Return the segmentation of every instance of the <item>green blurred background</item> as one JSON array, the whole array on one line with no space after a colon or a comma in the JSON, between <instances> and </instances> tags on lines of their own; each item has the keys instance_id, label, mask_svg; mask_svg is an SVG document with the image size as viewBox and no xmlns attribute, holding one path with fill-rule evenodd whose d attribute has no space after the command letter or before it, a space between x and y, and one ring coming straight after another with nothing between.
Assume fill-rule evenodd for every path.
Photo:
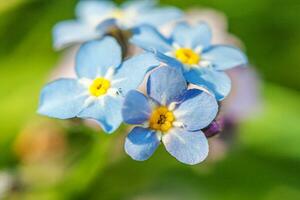
<instances>
[{"instance_id":1,"label":"green blurred background","mask_svg":"<svg viewBox=\"0 0 300 200\"><path fill-rule=\"evenodd\" d=\"M143 199L240 199L262 199L266 200L299 199L300 195L300 36L300 0L294 0L183 0L161 0L162 4L170 4L186 9L190 7L209 7L223 12L228 18L230 32L238 36L246 46L249 59L263 79L261 88L263 109L259 115L241 124L238 128L238 136L224 158L216 161L209 161L193 167L183 165L167 154L162 146L149 161L139 163L126 156L122 149L125 132L123 127L116 135L108 136L87 127L76 121L61 122L37 116L35 112L38 102L39 92L53 68L58 62L63 53L54 52L51 45L51 29L56 22L74 17L75 0L0 0L0 156L0 199L1 195L1 174L8 175L13 183L5 199Z\"/></svg>"}]
</instances>

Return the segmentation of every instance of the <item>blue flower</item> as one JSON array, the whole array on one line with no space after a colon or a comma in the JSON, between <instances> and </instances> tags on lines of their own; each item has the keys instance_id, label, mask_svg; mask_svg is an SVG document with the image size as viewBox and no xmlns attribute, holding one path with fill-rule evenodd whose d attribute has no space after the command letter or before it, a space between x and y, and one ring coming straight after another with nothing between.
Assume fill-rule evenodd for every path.
<instances>
[{"instance_id":1,"label":"blue flower","mask_svg":"<svg viewBox=\"0 0 300 200\"><path fill-rule=\"evenodd\" d=\"M132 43L148 51L154 52L163 62L170 63L174 66L179 64L184 74L185 79L190 83L204 87L215 94L216 98L220 100L224 99L230 91L231 87L231 81L224 71L225 70L238 66L244 65L248 62L246 56L239 50L231 46L219 45L212 45L211 40L212 36L211 31L208 25L204 23L200 23L195 26L191 26L184 22L181 22L176 25L170 38L166 38L153 27L148 25L142 26L134 30L135 34L131 39Z\"/></svg>"},{"instance_id":2,"label":"blue flower","mask_svg":"<svg viewBox=\"0 0 300 200\"><path fill-rule=\"evenodd\" d=\"M111 26L115 25L122 29L127 29L144 24L149 24L154 26L158 26L175 19L181 16L181 12L177 9L173 7L156 8L156 0L132 0L124 3L119 7L112 2L108 1L103 1L91 0L89 1L80 1L76 8L76 13L77 19L60 22L54 28L53 32L54 42L54 46L56 49L60 49L75 43L79 43L102 37Z\"/></svg>"},{"instance_id":3,"label":"blue flower","mask_svg":"<svg viewBox=\"0 0 300 200\"><path fill-rule=\"evenodd\" d=\"M148 70L159 65L159 63L153 55L149 53L140 54L127 60L122 63L121 48L113 37L105 37L99 41L93 41L83 44L79 50L76 59L76 71L78 78L74 79L63 78L50 83L43 88L40 98L39 113L47 116L62 119L67 119L76 117L92 119L96 120L104 130L106 132L110 133L116 130L122 122L121 107L124 99L124 95L130 90L137 88L144 78L144 76Z\"/></svg>"},{"instance_id":4,"label":"blue flower","mask_svg":"<svg viewBox=\"0 0 300 200\"><path fill-rule=\"evenodd\" d=\"M130 124L138 125L131 130L126 139L125 144L125 151L135 160L142 161L147 159L151 156L162 141L167 151L179 161L191 165L202 162L208 156L208 143L206 138L201 130L209 125L217 115L218 109L218 105L215 97L201 90L195 89L187 89L187 85L182 73L173 67L164 66L156 69L151 73L147 83L147 96L135 90L131 91L126 95L122 111L124 122Z\"/></svg>"}]
</instances>

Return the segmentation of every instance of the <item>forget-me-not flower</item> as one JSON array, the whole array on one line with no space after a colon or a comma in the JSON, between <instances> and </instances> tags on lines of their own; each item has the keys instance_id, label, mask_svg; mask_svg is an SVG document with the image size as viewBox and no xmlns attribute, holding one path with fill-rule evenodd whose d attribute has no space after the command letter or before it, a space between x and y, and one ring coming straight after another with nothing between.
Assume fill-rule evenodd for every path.
<instances>
[{"instance_id":1,"label":"forget-me-not flower","mask_svg":"<svg viewBox=\"0 0 300 200\"><path fill-rule=\"evenodd\" d=\"M181 22L176 25L170 38L166 38L153 27L147 25L136 28L135 33L131 39L131 42L145 50L152 51L163 61L167 63L172 63L173 67L177 62L181 67L187 82L204 87L213 93L214 93L217 99L221 100L227 96L231 88L231 81L224 71L228 69L246 64L247 60L246 56L239 50L231 46L221 45L212 45L211 42L212 35L209 26L205 23L200 23L194 26L192 26L184 22Z\"/></svg>"},{"instance_id":2,"label":"forget-me-not flower","mask_svg":"<svg viewBox=\"0 0 300 200\"><path fill-rule=\"evenodd\" d=\"M142 24L149 24L155 26L159 26L181 16L181 12L177 8L172 7L156 8L156 0L134 0L128 1L119 6L110 1L104 0L89 0L85 1L81 0L76 7L76 13L77 19L60 22L54 28L53 32L54 42L54 46L56 49L60 49L74 43L79 43L97 38L99 38L104 35L110 26L115 25L122 29L129 29Z\"/></svg>"},{"instance_id":3,"label":"forget-me-not flower","mask_svg":"<svg viewBox=\"0 0 300 200\"><path fill-rule=\"evenodd\" d=\"M76 79L63 78L50 83L43 88L40 98L39 113L48 116L61 119L66 119L75 117L93 119L97 121L104 130L106 132L110 133L114 131L118 128L122 121L121 109L124 97L129 90L136 89L142 81L148 70L159 65L159 63L151 53L146 53L138 55L122 62L121 49L119 45L115 39L107 36L101 40L88 42L82 45L76 57L76 71L78 78Z\"/></svg>"},{"instance_id":4,"label":"forget-me-not flower","mask_svg":"<svg viewBox=\"0 0 300 200\"><path fill-rule=\"evenodd\" d=\"M167 151L178 160L184 163L193 165L201 162L208 156L208 144L207 139L201 130L209 125L217 115L218 109L218 105L214 96L199 89L187 89L187 84L181 72L174 67L162 66L152 71L147 83L147 96L136 90L129 91L124 101L122 112L123 118L125 123L137 125L131 131L127 137L125 143L125 151L134 159L140 161L148 159L154 152L162 141Z\"/></svg>"}]
</instances>

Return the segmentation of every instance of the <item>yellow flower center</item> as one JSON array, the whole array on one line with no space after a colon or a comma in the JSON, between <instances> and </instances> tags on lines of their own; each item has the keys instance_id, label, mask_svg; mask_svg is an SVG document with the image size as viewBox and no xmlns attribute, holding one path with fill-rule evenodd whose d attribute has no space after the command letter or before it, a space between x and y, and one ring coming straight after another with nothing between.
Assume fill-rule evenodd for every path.
<instances>
[{"instance_id":1,"label":"yellow flower center","mask_svg":"<svg viewBox=\"0 0 300 200\"><path fill-rule=\"evenodd\" d=\"M111 14L113 18L117 19L121 19L125 16L124 15L123 11L119 9L115 9L112 13L113 14Z\"/></svg>"},{"instance_id":2,"label":"yellow flower center","mask_svg":"<svg viewBox=\"0 0 300 200\"><path fill-rule=\"evenodd\" d=\"M175 118L172 112L167 109L169 108L162 106L157 108L152 112L152 113L149 120L149 125L151 129L157 130L162 132L165 133L171 128L172 128L172 124L175 119Z\"/></svg>"},{"instance_id":3,"label":"yellow flower center","mask_svg":"<svg viewBox=\"0 0 300 200\"><path fill-rule=\"evenodd\" d=\"M89 89L89 91L92 96L96 96L96 97L106 94L108 90L109 89L111 84L110 85L110 81L104 78L100 77L101 78L96 78L90 86Z\"/></svg>"},{"instance_id":4,"label":"yellow flower center","mask_svg":"<svg viewBox=\"0 0 300 200\"><path fill-rule=\"evenodd\" d=\"M175 51L175 57L180 61L185 64L192 65L197 64L199 63L201 58L200 59L200 55L199 55L191 49L187 48L180 48Z\"/></svg>"}]
</instances>

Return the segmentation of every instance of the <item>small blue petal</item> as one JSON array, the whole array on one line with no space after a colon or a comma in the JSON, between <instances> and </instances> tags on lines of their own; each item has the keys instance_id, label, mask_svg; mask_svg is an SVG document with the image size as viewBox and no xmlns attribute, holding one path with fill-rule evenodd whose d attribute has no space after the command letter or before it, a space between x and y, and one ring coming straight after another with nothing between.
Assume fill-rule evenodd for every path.
<instances>
[{"instance_id":1,"label":"small blue petal","mask_svg":"<svg viewBox=\"0 0 300 200\"><path fill-rule=\"evenodd\" d=\"M227 73L217 71L209 67L205 68L197 69L193 69L185 73L184 75L187 81L196 85L204 87L213 93L217 99L219 101L224 99L229 93L231 89L231 82L230 78L225 74Z\"/></svg>"},{"instance_id":2,"label":"small blue petal","mask_svg":"<svg viewBox=\"0 0 300 200\"><path fill-rule=\"evenodd\" d=\"M169 66L175 68L181 72L185 71L184 70L184 68L183 64L176 59L172 57L170 57L164 54L159 52L160 51L154 51L153 53L156 55L157 59L163 63L164 63Z\"/></svg>"},{"instance_id":3,"label":"small blue petal","mask_svg":"<svg viewBox=\"0 0 300 200\"><path fill-rule=\"evenodd\" d=\"M130 42L146 50L151 51L158 51L162 53L168 52L172 50L171 41L167 39L152 26L148 25L143 25L138 27L133 30L133 35L130 39Z\"/></svg>"},{"instance_id":4,"label":"small blue petal","mask_svg":"<svg viewBox=\"0 0 300 200\"><path fill-rule=\"evenodd\" d=\"M111 11L117 7L110 1L102 1L90 0L88 1L81 1L77 4L76 9L76 14L78 18L87 22L91 23L96 24L96 22L100 22L99 20L103 19L109 12L113 12Z\"/></svg>"},{"instance_id":5,"label":"small blue petal","mask_svg":"<svg viewBox=\"0 0 300 200\"><path fill-rule=\"evenodd\" d=\"M153 54L149 53L145 53L138 55L131 58L122 63L121 67L117 70L116 74L113 79L112 83L112 87L120 89L123 95L126 95L127 92L138 87L144 79L145 76L148 71L159 65L159 62Z\"/></svg>"},{"instance_id":6,"label":"small blue petal","mask_svg":"<svg viewBox=\"0 0 300 200\"><path fill-rule=\"evenodd\" d=\"M174 112L174 115L176 119L176 121L180 122L184 124L186 130L190 131L194 131L202 129L208 126L215 118L217 114L218 110L218 104L214 96L211 95L207 93L197 89L190 89L192 90L188 90L186 94L185 93L184 101L178 106Z\"/></svg>"},{"instance_id":7,"label":"small blue petal","mask_svg":"<svg viewBox=\"0 0 300 200\"><path fill-rule=\"evenodd\" d=\"M124 122L128 124L141 124L148 120L151 113L151 109L148 100L146 96L140 92L135 90L130 90L127 94L124 101L122 110L122 114Z\"/></svg>"},{"instance_id":8,"label":"small blue petal","mask_svg":"<svg viewBox=\"0 0 300 200\"><path fill-rule=\"evenodd\" d=\"M100 32L107 33L108 30L113 27L117 24L117 20L113 18L109 18L109 19L104 20L99 23L96 27L96 30Z\"/></svg>"},{"instance_id":9,"label":"small blue petal","mask_svg":"<svg viewBox=\"0 0 300 200\"><path fill-rule=\"evenodd\" d=\"M183 16L183 13L178 9L174 7L165 7L163 8L159 8L150 10L145 12L141 12L138 18L137 19L137 25L148 24L154 26L160 26L175 20L178 19Z\"/></svg>"},{"instance_id":10,"label":"small blue petal","mask_svg":"<svg viewBox=\"0 0 300 200\"><path fill-rule=\"evenodd\" d=\"M193 132L189 132L182 129L178 129L174 128L176 129L171 129L168 133L163 135L162 140L164 144L167 151L178 160L183 163L191 165L194 165L199 163L203 161L207 156L209 151L207 138L205 136L201 131Z\"/></svg>"},{"instance_id":11,"label":"small blue petal","mask_svg":"<svg viewBox=\"0 0 300 200\"><path fill-rule=\"evenodd\" d=\"M186 90L187 89L187 85L185 80L181 72L175 68L167 66L163 66L158 68L151 73L148 80L147 85L147 92L150 97L156 101L163 105L166 105L172 102L180 96L182 96Z\"/></svg>"},{"instance_id":12,"label":"small blue petal","mask_svg":"<svg viewBox=\"0 0 300 200\"><path fill-rule=\"evenodd\" d=\"M51 117L62 119L66 119L75 117L83 108L84 102L87 97L86 93L86 89L75 79L60 79L46 85L41 92L39 108L38 109L38 113L44 115Z\"/></svg>"},{"instance_id":13,"label":"small blue petal","mask_svg":"<svg viewBox=\"0 0 300 200\"><path fill-rule=\"evenodd\" d=\"M202 54L204 60L207 60L212 62L213 67L217 70L226 70L235 67L247 64L248 60L244 53L239 50L239 49L229 46L222 46L216 45L218 46L213 46Z\"/></svg>"},{"instance_id":14,"label":"small blue petal","mask_svg":"<svg viewBox=\"0 0 300 200\"><path fill-rule=\"evenodd\" d=\"M106 133L111 133L115 131L120 125L122 122L122 116L121 112L123 99L119 97L114 97L107 95L96 101L92 104L86 108L82 110L83 111L78 114L78 117L88 119L93 119L97 121L102 128Z\"/></svg>"},{"instance_id":15,"label":"small blue petal","mask_svg":"<svg viewBox=\"0 0 300 200\"><path fill-rule=\"evenodd\" d=\"M57 24L55 26L53 29L53 38L54 48L58 50L59 50L66 47L76 43L81 43L90 40L94 39L99 38L102 36L101 32L92 27L87 24L78 21L70 20L68 21L64 21Z\"/></svg>"},{"instance_id":16,"label":"small blue petal","mask_svg":"<svg viewBox=\"0 0 300 200\"><path fill-rule=\"evenodd\" d=\"M76 59L76 71L78 76L81 77L89 78L93 79L97 77L104 77L109 67L117 68L120 65L122 57L121 53L121 49L119 45L115 39L108 36L99 41L94 41L88 42L82 45L78 52Z\"/></svg>"},{"instance_id":17,"label":"small blue petal","mask_svg":"<svg viewBox=\"0 0 300 200\"><path fill-rule=\"evenodd\" d=\"M183 67L181 63L174 58L165 55L164 53L170 52L174 49L171 45L172 41L166 38L160 33L158 31L155 27L148 25L143 25L133 29L133 35L130 39L130 42L141 48L142 48L147 51L149 51L156 55L157 58L162 62L173 67L173 66L181 70Z\"/></svg>"},{"instance_id":18,"label":"small blue petal","mask_svg":"<svg viewBox=\"0 0 300 200\"><path fill-rule=\"evenodd\" d=\"M127 154L135 160L139 161L143 161L148 159L152 155L159 145L160 141L157 136L155 131L148 129L147 129L140 127L135 127L129 134L126 139L125 142L125 150Z\"/></svg>"},{"instance_id":19,"label":"small blue petal","mask_svg":"<svg viewBox=\"0 0 300 200\"><path fill-rule=\"evenodd\" d=\"M192 26L184 22L182 22L177 24L174 30L172 35L174 42L178 44L182 47L185 47L194 49L200 46L204 49L210 46L212 36L210 28L206 23L202 23L195 25L197 26Z\"/></svg>"}]
</instances>

